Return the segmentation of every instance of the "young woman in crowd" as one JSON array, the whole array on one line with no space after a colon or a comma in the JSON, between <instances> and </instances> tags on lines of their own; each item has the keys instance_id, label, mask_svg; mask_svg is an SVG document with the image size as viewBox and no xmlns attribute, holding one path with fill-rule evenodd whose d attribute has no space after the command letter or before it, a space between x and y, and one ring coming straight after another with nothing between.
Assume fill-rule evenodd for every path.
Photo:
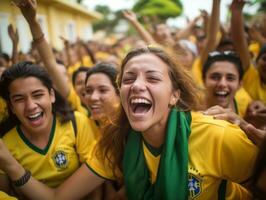
<instances>
[{"instance_id":1,"label":"young woman in crowd","mask_svg":"<svg viewBox=\"0 0 266 200\"><path fill-rule=\"evenodd\" d=\"M51 187L57 187L75 171L79 168L80 164L84 162L87 158L90 146L93 142L95 138L92 130L87 121L86 117L78 113L73 113L69 106L62 96L53 88L51 79L45 69L29 62L21 62L7 69L3 74L0 81L1 95L8 103L9 117L1 123L1 132L2 138L11 153L25 169L29 170L34 177L40 181ZM1 190L10 192L10 182L6 175L1 172Z\"/></svg>"},{"instance_id":2,"label":"young woman in crowd","mask_svg":"<svg viewBox=\"0 0 266 200\"><path fill-rule=\"evenodd\" d=\"M155 197L159 199L184 199L188 198L209 199L215 199L227 197L227 199L248 199L251 195L240 184L249 178L256 154L257 149L241 130L237 126L196 113L189 112L196 104L195 89L188 74L167 54L163 50L154 48L145 48L130 52L123 61L119 78L120 95L123 107L119 113L118 121L114 120L113 125L108 128L99 142L92 151L86 166L80 168L64 183L56 189L51 189L31 177L27 177L24 169L8 152L1 141L1 152L0 159L1 167L10 177L14 181L23 180L24 185L18 188L31 199L38 199L41 195L43 199L80 199L100 184L106 179L124 179L128 199L149 199ZM227 185L221 184L223 179L228 180Z\"/></svg>"},{"instance_id":3,"label":"young woman in crowd","mask_svg":"<svg viewBox=\"0 0 266 200\"><path fill-rule=\"evenodd\" d=\"M245 115L247 108L249 104L252 100L249 98L244 98L245 101L237 102L235 98L237 92L242 85L243 71L242 65L240 60L236 53L230 51L220 52L216 51L210 53L207 60L203 66L202 73L202 77L204 84L205 89L203 94L205 95L204 100L206 108L212 107L213 106L218 105L224 108L229 108L242 117Z\"/></svg>"}]
</instances>

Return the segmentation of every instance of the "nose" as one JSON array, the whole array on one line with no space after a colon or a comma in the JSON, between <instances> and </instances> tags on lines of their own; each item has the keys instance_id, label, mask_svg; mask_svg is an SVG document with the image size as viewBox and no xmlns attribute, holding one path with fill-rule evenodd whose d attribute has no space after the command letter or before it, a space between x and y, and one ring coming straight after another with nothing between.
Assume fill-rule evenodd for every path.
<instances>
[{"instance_id":1,"label":"nose","mask_svg":"<svg viewBox=\"0 0 266 200\"><path fill-rule=\"evenodd\" d=\"M29 110L35 110L33 109L37 108L37 104L36 103L32 98L28 98L26 101L26 109Z\"/></svg>"},{"instance_id":2,"label":"nose","mask_svg":"<svg viewBox=\"0 0 266 200\"><path fill-rule=\"evenodd\" d=\"M145 80L142 79L144 78L137 78L134 82L131 87L132 92L138 93L136 92L144 91L145 89Z\"/></svg>"},{"instance_id":3,"label":"nose","mask_svg":"<svg viewBox=\"0 0 266 200\"><path fill-rule=\"evenodd\" d=\"M89 94L89 99L92 100L98 100L99 99L99 95L97 91L93 91L91 94L90 96Z\"/></svg>"},{"instance_id":4,"label":"nose","mask_svg":"<svg viewBox=\"0 0 266 200\"><path fill-rule=\"evenodd\" d=\"M221 77L218 83L219 86L226 86L227 84L227 82L226 77Z\"/></svg>"}]
</instances>

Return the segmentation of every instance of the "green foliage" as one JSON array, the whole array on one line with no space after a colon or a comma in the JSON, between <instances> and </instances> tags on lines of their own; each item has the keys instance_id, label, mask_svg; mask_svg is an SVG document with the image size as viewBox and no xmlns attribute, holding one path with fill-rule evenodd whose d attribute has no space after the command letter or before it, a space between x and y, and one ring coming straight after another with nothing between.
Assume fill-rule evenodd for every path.
<instances>
[{"instance_id":1,"label":"green foliage","mask_svg":"<svg viewBox=\"0 0 266 200\"><path fill-rule=\"evenodd\" d=\"M181 0L138 0L134 6L133 9L139 16L156 16L161 20L165 21L166 19L170 17L174 17L179 16L182 12L182 5L180 1Z\"/></svg>"},{"instance_id":2,"label":"green foliage","mask_svg":"<svg viewBox=\"0 0 266 200\"><path fill-rule=\"evenodd\" d=\"M254 4L259 4L259 6L258 11L262 12L266 12L266 1L264 0L255 0L251 3Z\"/></svg>"}]
</instances>

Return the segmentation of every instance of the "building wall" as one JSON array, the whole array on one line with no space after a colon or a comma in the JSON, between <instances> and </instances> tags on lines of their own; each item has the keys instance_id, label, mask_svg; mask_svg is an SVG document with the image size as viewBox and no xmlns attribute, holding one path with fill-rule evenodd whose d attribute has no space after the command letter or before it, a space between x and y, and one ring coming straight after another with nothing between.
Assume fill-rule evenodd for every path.
<instances>
[{"instance_id":1,"label":"building wall","mask_svg":"<svg viewBox=\"0 0 266 200\"><path fill-rule=\"evenodd\" d=\"M80 38L83 40L87 40L92 38L92 29L91 23L93 18L85 15L77 10L73 9L66 9L58 4L52 4L50 0L48 4L44 1L38 2L38 13L37 18L40 23L46 37L53 47L59 49L63 49L63 41L58 37L62 36L69 40L73 42L78 38ZM0 51L6 53L11 54L12 48L12 44L7 32L7 27L9 23L18 28L19 37L20 41L19 49L23 52L27 52L29 51L32 38L27 24L20 12L16 7L10 5L10 0L1 0L0 13Z\"/></svg>"}]
</instances>

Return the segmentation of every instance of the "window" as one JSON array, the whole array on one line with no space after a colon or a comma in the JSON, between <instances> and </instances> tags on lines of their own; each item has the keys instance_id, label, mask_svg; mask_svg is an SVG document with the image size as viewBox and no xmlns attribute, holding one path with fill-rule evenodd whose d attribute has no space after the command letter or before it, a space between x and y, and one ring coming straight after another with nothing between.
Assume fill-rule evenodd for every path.
<instances>
[{"instance_id":1,"label":"window","mask_svg":"<svg viewBox=\"0 0 266 200\"><path fill-rule=\"evenodd\" d=\"M47 40L48 42L49 40L47 28L46 17L43 15L37 15L37 19L45 36L45 37Z\"/></svg>"},{"instance_id":2,"label":"window","mask_svg":"<svg viewBox=\"0 0 266 200\"><path fill-rule=\"evenodd\" d=\"M0 52L3 52L8 54L11 55L12 51L12 42L10 38L9 39L8 31L9 19L9 15L6 13L2 13L1 11L0 16Z\"/></svg>"},{"instance_id":3,"label":"window","mask_svg":"<svg viewBox=\"0 0 266 200\"><path fill-rule=\"evenodd\" d=\"M16 19L17 26L19 37L19 42L21 49L21 50L23 53L27 53L30 50L31 46L32 37L30 35L30 31L28 25L23 16L19 15Z\"/></svg>"},{"instance_id":4,"label":"window","mask_svg":"<svg viewBox=\"0 0 266 200\"><path fill-rule=\"evenodd\" d=\"M74 22L72 21L71 21L67 23L66 28L66 38L67 36L66 40L67 39L71 42L75 42L77 37L76 32L76 27Z\"/></svg>"}]
</instances>

